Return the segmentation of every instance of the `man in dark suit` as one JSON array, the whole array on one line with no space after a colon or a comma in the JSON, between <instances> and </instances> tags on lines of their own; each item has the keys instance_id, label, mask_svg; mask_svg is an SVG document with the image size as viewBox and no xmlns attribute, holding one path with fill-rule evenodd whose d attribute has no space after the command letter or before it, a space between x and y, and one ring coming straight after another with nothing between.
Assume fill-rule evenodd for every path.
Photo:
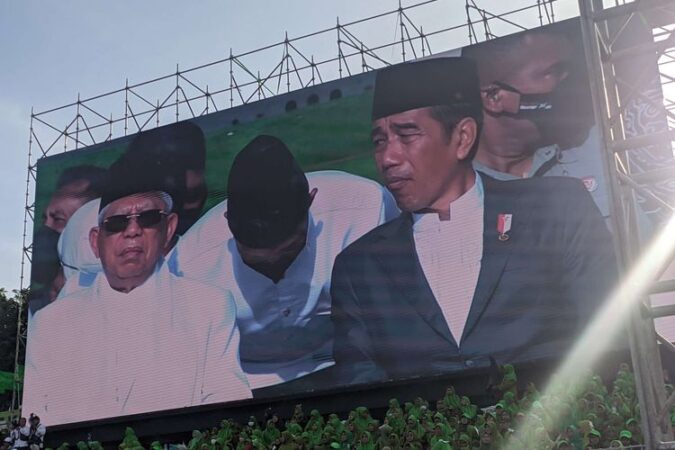
<instances>
[{"instance_id":1,"label":"man in dark suit","mask_svg":"<svg viewBox=\"0 0 675 450\"><path fill-rule=\"evenodd\" d=\"M515 363L562 356L606 297L616 280L616 266L611 237L598 210L579 180L551 177L503 182L475 172L471 165L482 123L481 100L475 68L466 58L440 58L388 67L377 74L374 96L372 137L377 168L403 214L370 232L345 249L336 259L332 280L332 316L336 333L334 354L340 379L345 384L432 375L488 365L491 356L499 363Z\"/></svg>"}]
</instances>

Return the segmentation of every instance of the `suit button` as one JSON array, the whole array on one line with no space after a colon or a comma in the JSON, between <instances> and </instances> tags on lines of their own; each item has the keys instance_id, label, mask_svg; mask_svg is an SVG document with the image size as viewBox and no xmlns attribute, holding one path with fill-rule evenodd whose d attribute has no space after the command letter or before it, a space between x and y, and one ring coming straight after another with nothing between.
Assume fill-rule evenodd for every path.
<instances>
[{"instance_id":1,"label":"suit button","mask_svg":"<svg viewBox=\"0 0 675 450\"><path fill-rule=\"evenodd\" d=\"M288 317L289 316L291 311L290 310L289 308L285 308L282 312L282 313L284 317Z\"/></svg>"},{"instance_id":2,"label":"suit button","mask_svg":"<svg viewBox=\"0 0 675 450\"><path fill-rule=\"evenodd\" d=\"M472 360L466 360L465 363L466 366L469 367L473 367L474 365L474 361Z\"/></svg>"}]
</instances>

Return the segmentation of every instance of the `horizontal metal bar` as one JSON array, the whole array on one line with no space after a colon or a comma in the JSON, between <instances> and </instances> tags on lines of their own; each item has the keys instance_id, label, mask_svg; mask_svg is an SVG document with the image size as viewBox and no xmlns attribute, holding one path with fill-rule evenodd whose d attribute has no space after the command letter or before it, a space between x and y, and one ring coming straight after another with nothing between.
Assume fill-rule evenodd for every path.
<instances>
[{"instance_id":1,"label":"horizontal metal bar","mask_svg":"<svg viewBox=\"0 0 675 450\"><path fill-rule=\"evenodd\" d=\"M671 292L675 292L675 278L670 280L666 280L660 281L653 283L649 290L649 294L658 294Z\"/></svg>"},{"instance_id":2,"label":"horizontal metal bar","mask_svg":"<svg viewBox=\"0 0 675 450\"><path fill-rule=\"evenodd\" d=\"M652 184L670 179L675 180L675 166L671 167L667 167L648 171L640 173L634 173L630 175L633 180L637 183L643 185L647 185Z\"/></svg>"},{"instance_id":3,"label":"horizontal metal bar","mask_svg":"<svg viewBox=\"0 0 675 450\"><path fill-rule=\"evenodd\" d=\"M675 345L668 340L660 334L657 331L656 335L658 343L659 341L665 348L665 349L674 354L675 354Z\"/></svg>"},{"instance_id":4,"label":"horizontal metal bar","mask_svg":"<svg viewBox=\"0 0 675 450\"><path fill-rule=\"evenodd\" d=\"M631 177L627 175L622 172L617 172L620 181L624 184L628 185L640 194L645 197L653 201L666 211L675 212L675 208L669 203L655 194L652 190L647 188L645 185L641 185L635 182Z\"/></svg>"},{"instance_id":5,"label":"horizontal metal bar","mask_svg":"<svg viewBox=\"0 0 675 450\"><path fill-rule=\"evenodd\" d=\"M660 450L675 450L675 441L670 441L666 442L660 442L658 445L657 443L657 448Z\"/></svg>"},{"instance_id":6,"label":"horizontal metal bar","mask_svg":"<svg viewBox=\"0 0 675 450\"><path fill-rule=\"evenodd\" d=\"M611 143L611 149L615 152L619 152L642 148L654 145L659 145L668 144L675 139L675 129L665 131L637 136L615 141Z\"/></svg>"},{"instance_id":7,"label":"horizontal metal bar","mask_svg":"<svg viewBox=\"0 0 675 450\"><path fill-rule=\"evenodd\" d=\"M675 305L665 305L663 306L651 307L651 316L654 318L660 318L664 317L675 316Z\"/></svg>"},{"instance_id":8,"label":"horizontal metal bar","mask_svg":"<svg viewBox=\"0 0 675 450\"><path fill-rule=\"evenodd\" d=\"M657 42L650 42L633 46L619 50L615 50L611 52L606 59L613 62L630 57L652 53L653 54L661 54L666 50L675 46L675 31L672 31L668 37Z\"/></svg>"},{"instance_id":9,"label":"horizontal metal bar","mask_svg":"<svg viewBox=\"0 0 675 450\"><path fill-rule=\"evenodd\" d=\"M675 4L673 4L672 0L638 0L633 2L601 10L592 14L591 19L596 22L603 21L622 16L626 16L638 12L652 12L656 9L665 8L671 9L675 11ZM658 19L661 14L655 13L648 16L651 18Z\"/></svg>"}]
</instances>

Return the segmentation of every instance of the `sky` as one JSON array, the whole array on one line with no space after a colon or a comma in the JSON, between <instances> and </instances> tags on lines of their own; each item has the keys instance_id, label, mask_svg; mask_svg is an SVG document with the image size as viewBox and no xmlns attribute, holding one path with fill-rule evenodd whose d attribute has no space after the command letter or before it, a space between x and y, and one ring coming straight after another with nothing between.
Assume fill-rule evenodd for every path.
<instances>
[{"instance_id":1,"label":"sky","mask_svg":"<svg viewBox=\"0 0 675 450\"><path fill-rule=\"evenodd\" d=\"M286 33L292 38L335 26L338 16L341 24L399 8L399 0L345 0L335 1L313 0L231 0L188 2L174 0L116 1L84 0L43 1L39 0L0 0L0 55L2 62L0 73L0 140L2 147L0 170L0 203L3 207L0 217L0 287L9 291L20 288L23 228L31 110L39 112L74 102L78 95L85 98L124 87L126 79L133 84L175 72L177 63L182 70L227 57L231 49L238 54L282 41ZM411 19L427 33L467 22L463 0L439 0L435 3L410 10ZM353 27L358 37L371 46L400 39L400 30L393 18ZM302 52L324 59L336 53L335 36L326 36L302 41ZM460 47L468 42L467 28L436 36L432 41L434 52ZM514 0L508 3L497 0L473 0L477 6L495 14L534 4L536 0ZM577 14L576 0L556 2L555 12L557 21ZM247 59L247 67L270 71L270 57L264 54ZM490 31L498 36L518 31L504 21L491 21ZM526 15L508 17L528 26L538 26L536 10ZM120 102L102 108L107 115L124 111L124 104ZM222 81L228 75L222 68L209 74ZM384 50L384 57L397 58L401 49ZM401 0L403 7L418 4L423 0ZM475 31L482 41L486 29L476 24ZM26 265L24 286L28 285L29 265ZM57 144L53 152L63 151L63 144ZM28 224L28 234L32 234L32 223Z\"/></svg>"}]
</instances>

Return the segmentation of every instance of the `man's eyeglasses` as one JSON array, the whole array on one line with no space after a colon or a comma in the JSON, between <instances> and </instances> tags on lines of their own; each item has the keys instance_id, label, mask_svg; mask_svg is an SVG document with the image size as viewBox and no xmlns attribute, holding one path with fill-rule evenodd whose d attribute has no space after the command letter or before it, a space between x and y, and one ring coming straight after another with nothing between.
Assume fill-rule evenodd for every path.
<instances>
[{"instance_id":1,"label":"man's eyeglasses","mask_svg":"<svg viewBox=\"0 0 675 450\"><path fill-rule=\"evenodd\" d=\"M155 226L161 222L162 218L169 214L159 209L153 209L134 214L110 216L103 221L102 226L104 230L110 233L118 233L126 230L131 220L135 219L139 227L143 228L147 228Z\"/></svg>"}]
</instances>

